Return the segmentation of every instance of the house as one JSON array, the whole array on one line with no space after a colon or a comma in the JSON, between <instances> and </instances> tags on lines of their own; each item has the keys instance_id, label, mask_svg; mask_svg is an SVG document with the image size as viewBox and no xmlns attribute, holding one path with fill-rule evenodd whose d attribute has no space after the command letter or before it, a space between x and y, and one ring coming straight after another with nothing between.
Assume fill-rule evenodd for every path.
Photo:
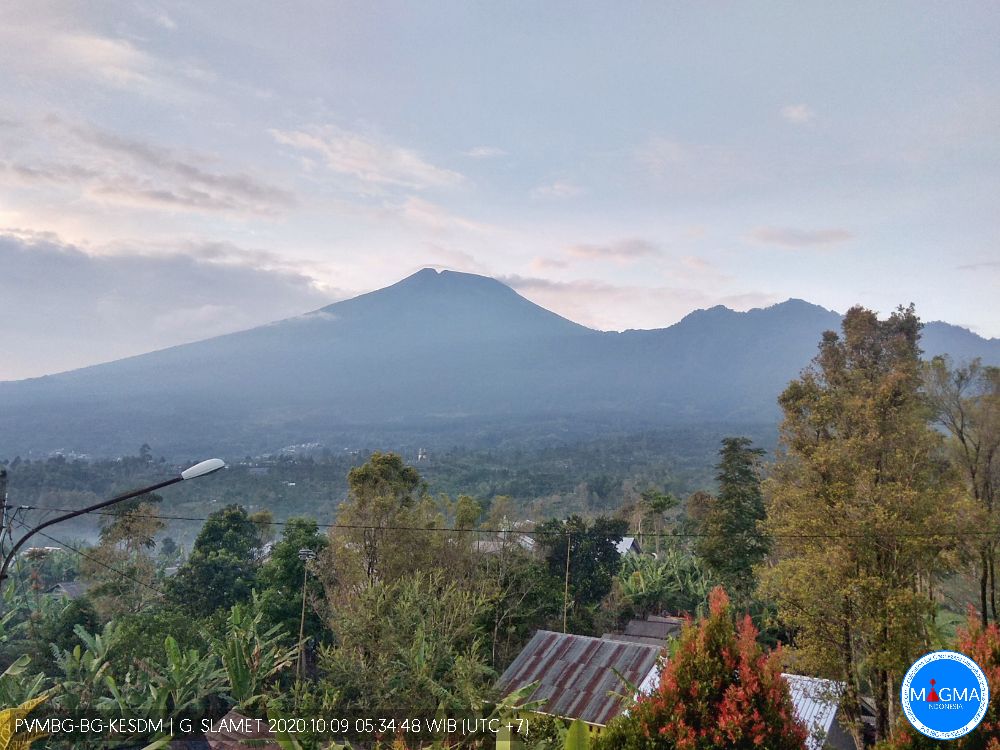
<instances>
[{"instance_id":1,"label":"house","mask_svg":"<svg viewBox=\"0 0 1000 750\"><path fill-rule=\"evenodd\" d=\"M685 621L683 617L648 615L645 620L631 619L627 624L624 631L620 633L605 633L602 638L609 640L638 643L666 647L670 640L677 638Z\"/></svg>"},{"instance_id":2,"label":"house","mask_svg":"<svg viewBox=\"0 0 1000 750\"><path fill-rule=\"evenodd\" d=\"M634 536L625 536L616 544L616 548L620 556L624 556L627 554L631 554L638 555L642 553L641 547Z\"/></svg>"},{"instance_id":3,"label":"house","mask_svg":"<svg viewBox=\"0 0 1000 750\"><path fill-rule=\"evenodd\" d=\"M670 637L675 637L681 623L680 618L662 618L632 621L634 635L612 634L599 638L539 630L498 680L497 687L504 696L535 681L539 684L527 701L545 701L537 711L570 720L581 719L593 733L599 733L622 709L621 696L626 693L626 684L636 686L640 694L648 694L658 687L665 645ZM853 741L839 722L840 698L844 688L843 683L803 675L782 674L788 684L795 715L806 727L809 733L805 750L854 750Z\"/></svg>"},{"instance_id":4,"label":"house","mask_svg":"<svg viewBox=\"0 0 1000 750\"><path fill-rule=\"evenodd\" d=\"M64 597L73 600L77 599L86 594L91 587L91 584L83 581L71 581L67 582L60 582L55 584L46 591L46 593Z\"/></svg>"},{"instance_id":5,"label":"house","mask_svg":"<svg viewBox=\"0 0 1000 750\"><path fill-rule=\"evenodd\" d=\"M626 684L636 685L642 693L652 691L658 682L660 668L659 659L662 649L657 646L539 630L498 680L497 687L506 694L537 681L538 685L528 701L545 701L538 711L565 719L582 719L593 732L599 732L622 710L619 695L626 692Z\"/></svg>"}]
</instances>

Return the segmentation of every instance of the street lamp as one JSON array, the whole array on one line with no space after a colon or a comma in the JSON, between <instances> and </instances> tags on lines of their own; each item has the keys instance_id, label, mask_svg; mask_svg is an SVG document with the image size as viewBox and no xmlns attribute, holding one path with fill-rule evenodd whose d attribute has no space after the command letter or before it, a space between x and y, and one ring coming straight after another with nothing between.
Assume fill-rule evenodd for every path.
<instances>
[{"instance_id":1,"label":"street lamp","mask_svg":"<svg viewBox=\"0 0 1000 750\"><path fill-rule=\"evenodd\" d=\"M225 467L225 463L221 459L213 458L198 463L186 469L176 476L168 480L114 497L110 499L51 519L27 531L18 541L4 559L0 571L0 583L7 578L7 570L15 555L22 545L32 536L43 529L58 523L143 495L182 481L194 479L213 473Z\"/></svg>"}]
</instances>

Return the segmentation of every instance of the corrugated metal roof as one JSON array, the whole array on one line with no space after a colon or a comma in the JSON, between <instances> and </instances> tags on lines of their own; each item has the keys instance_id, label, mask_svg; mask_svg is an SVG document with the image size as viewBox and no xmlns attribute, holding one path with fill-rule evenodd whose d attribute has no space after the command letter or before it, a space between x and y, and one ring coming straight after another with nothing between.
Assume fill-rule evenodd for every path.
<instances>
[{"instance_id":1,"label":"corrugated metal roof","mask_svg":"<svg viewBox=\"0 0 1000 750\"><path fill-rule=\"evenodd\" d=\"M669 622L645 620L631 620L627 623L624 634L630 636L639 636L647 638L655 638L665 640L676 636L680 633L681 627L681 623L677 622Z\"/></svg>"},{"instance_id":2,"label":"corrugated metal roof","mask_svg":"<svg viewBox=\"0 0 1000 750\"><path fill-rule=\"evenodd\" d=\"M844 688L844 683L813 677L790 674L782 674L789 686L792 702L796 716L806 728L810 735L806 743L807 750L821 750L824 745L825 736L829 733L839 707L840 697Z\"/></svg>"},{"instance_id":3,"label":"corrugated metal roof","mask_svg":"<svg viewBox=\"0 0 1000 750\"><path fill-rule=\"evenodd\" d=\"M608 640L635 643L657 646L661 648L665 648L669 645L669 641L665 639L650 637L630 635L619 633L604 633L601 639Z\"/></svg>"},{"instance_id":4,"label":"corrugated metal roof","mask_svg":"<svg viewBox=\"0 0 1000 750\"><path fill-rule=\"evenodd\" d=\"M499 679L497 686L505 695L534 681L540 683L528 701L546 700L540 711L571 719L579 718L590 724L606 725L620 710L620 699L608 693L623 693L624 687L613 670L617 671L632 684L639 685L656 665L661 649L655 646L538 630L531 640Z\"/></svg>"}]
</instances>

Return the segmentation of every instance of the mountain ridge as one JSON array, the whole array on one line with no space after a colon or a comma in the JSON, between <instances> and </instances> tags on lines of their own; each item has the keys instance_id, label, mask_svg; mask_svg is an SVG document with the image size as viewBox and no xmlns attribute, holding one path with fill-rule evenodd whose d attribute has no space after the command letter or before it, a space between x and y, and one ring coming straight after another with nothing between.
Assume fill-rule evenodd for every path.
<instances>
[{"instance_id":1,"label":"mountain ridge","mask_svg":"<svg viewBox=\"0 0 1000 750\"><path fill-rule=\"evenodd\" d=\"M167 452L185 452L200 444L234 451L315 440L350 443L362 435L376 442L391 429L436 430L462 441L458 424L475 433L477 420L516 426L552 420L628 425L742 421L777 422L776 395L813 358L823 330L839 327L840 314L798 299L740 313L721 306L695 311L667 328L604 332L582 326L529 301L499 281L483 276L425 269L390 286L270 324L89 367L25 380L0 382L0 455L60 448L82 453L113 454L147 442ZM923 340L929 356L947 352L962 360L976 356L1000 365L1000 343L945 323L929 323Z\"/></svg>"}]
</instances>

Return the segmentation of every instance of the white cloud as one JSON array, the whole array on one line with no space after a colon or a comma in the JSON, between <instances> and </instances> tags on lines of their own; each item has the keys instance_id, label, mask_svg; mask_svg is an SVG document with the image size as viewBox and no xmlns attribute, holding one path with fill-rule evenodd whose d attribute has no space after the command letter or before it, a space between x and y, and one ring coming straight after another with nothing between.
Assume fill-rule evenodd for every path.
<instances>
[{"instance_id":1,"label":"white cloud","mask_svg":"<svg viewBox=\"0 0 1000 750\"><path fill-rule=\"evenodd\" d=\"M854 234L845 228L807 229L802 229L783 227L764 226L756 228L750 232L749 239L758 243L797 249L815 247L826 247L846 242L854 238Z\"/></svg>"},{"instance_id":2,"label":"white cloud","mask_svg":"<svg viewBox=\"0 0 1000 750\"><path fill-rule=\"evenodd\" d=\"M808 105L800 103L798 104L791 104L783 106L780 111L781 116L788 122L799 125L809 123L815 120L816 114Z\"/></svg>"},{"instance_id":3,"label":"white cloud","mask_svg":"<svg viewBox=\"0 0 1000 750\"><path fill-rule=\"evenodd\" d=\"M612 260L620 262L630 262L642 258L656 255L660 251L652 242L639 238L630 238L607 244L595 244L583 243L571 245L565 249L567 254L573 258L591 260Z\"/></svg>"},{"instance_id":4,"label":"white cloud","mask_svg":"<svg viewBox=\"0 0 1000 750\"><path fill-rule=\"evenodd\" d=\"M472 158L481 159L497 158L506 155L505 151L497 147L489 146L478 146L463 152L465 156Z\"/></svg>"},{"instance_id":5,"label":"white cloud","mask_svg":"<svg viewBox=\"0 0 1000 750\"><path fill-rule=\"evenodd\" d=\"M68 192L92 202L176 211L223 212L254 214L273 214L285 211L297 203L291 192L242 172L212 171L201 165L208 161L203 155L183 155L148 142L125 138L113 133L88 126L71 124L51 116L44 121L22 123L19 132L7 139L0 135L6 158L0 160L0 183Z\"/></svg>"},{"instance_id":6,"label":"white cloud","mask_svg":"<svg viewBox=\"0 0 1000 750\"><path fill-rule=\"evenodd\" d=\"M547 199L568 199L579 195L584 192L582 188L574 182L566 180L558 180L551 183L538 186L531 191L531 195L536 198Z\"/></svg>"},{"instance_id":7,"label":"white cloud","mask_svg":"<svg viewBox=\"0 0 1000 750\"><path fill-rule=\"evenodd\" d=\"M297 270L271 270L260 265L270 254L242 253L235 247L198 249L155 255L135 251L95 254L59 241L48 233L0 231L0 319L4 320L6 348L10 355L0 359L0 380L27 377L83 366L247 328L314 310L345 294L322 288L313 278Z\"/></svg>"},{"instance_id":8,"label":"white cloud","mask_svg":"<svg viewBox=\"0 0 1000 750\"><path fill-rule=\"evenodd\" d=\"M405 200L400 209L400 214L405 220L422 226L438 232L456 230L461 230L473 232L486 232L493 229L490 225L472 220L456 215L439 205L415 196L410 196Z\"/></svg>"},{"instance_id":9,"label":"white cloud","mask_svg":"<svg viewBox=\"0 0 1000 750\"><path fill-rule=\"evenodd\" d=\"M365 185L406 187L411 189L444 188L458 186L465 178L457 172L431 164L415 150L384 142L364 134L350 131L331 125L298 130L270 130L273 137L280 143L300 150L318 153L328 168L337 173L352 177Z\"/></svg>"}]
</instances>

